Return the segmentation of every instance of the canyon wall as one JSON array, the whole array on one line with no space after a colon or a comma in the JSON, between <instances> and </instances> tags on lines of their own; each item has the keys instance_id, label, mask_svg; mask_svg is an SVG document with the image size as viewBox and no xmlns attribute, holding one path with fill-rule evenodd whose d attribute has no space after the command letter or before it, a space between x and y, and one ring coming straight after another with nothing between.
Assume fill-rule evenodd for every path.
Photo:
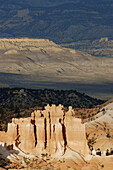
<instances>
[{"instance_id":1,"label":"canyon wall","mask_svg":"<svg viewBox=\"0 0 113 170\"><path fill-rule=\"evenodd\" d=\"M81 123L81 119L75 118L73 116L74 111L73 111L72 107L69 107L68 111L65 111L62 105L57 106L53 105L51 106L47 105L43 111L39 110L34 111L29 118L18 118L20 119L14 118L12 119L12 123L9 123L7 132L0 132L0 142L4 142L7 143L7 147L16 144L14 145L23 151L23 152L38 155L40 155L44 153L50 153L48 154L53 155L57 154L62 156L66 153L67 149L69 149L82 155L85 156L89 154L89 151L86 139L85 130L85 125Z\"/></svg>"}]
</instances>

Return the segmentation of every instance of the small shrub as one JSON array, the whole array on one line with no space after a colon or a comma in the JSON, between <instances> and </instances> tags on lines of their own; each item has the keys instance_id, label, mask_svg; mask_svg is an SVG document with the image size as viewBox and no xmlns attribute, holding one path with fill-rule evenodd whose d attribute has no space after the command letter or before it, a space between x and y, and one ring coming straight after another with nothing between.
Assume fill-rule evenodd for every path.
<instances>
[{"instance_id":1,"label":"small shrub","mask_svg":"<svg viewBox=\"0 0 113 170\"><path fill-rule=\"evenodd\" d=\"M96 140L93 136L92 138L88 140L88 144L89 148L92 148L94 144L95 142L96 144Z\"/></svg>"}]
</instances>

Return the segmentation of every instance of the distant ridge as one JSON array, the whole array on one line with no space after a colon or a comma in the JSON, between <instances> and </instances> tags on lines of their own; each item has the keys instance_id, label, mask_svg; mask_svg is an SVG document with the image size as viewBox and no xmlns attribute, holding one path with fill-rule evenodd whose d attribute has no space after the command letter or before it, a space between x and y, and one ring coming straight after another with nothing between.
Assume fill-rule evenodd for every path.
<instances>
[{"instance_id":1,"label":"distant ridge","mask_svg":"<svg viewBox=\"0 0 113 170\"><path fill-rule=\"evenodd\" d=\"M1 84L0 82L0 88L9 88L10 86L6 84Z\"/></svg>"},{"instance_id":2,"label":"distant ridge","mask_svg":"<svg viewBox=\"0 0 113 170\"><path fill-rule=\"evenodd\" d=\"M0 37L25 37L40 38L49 39L57 43L69 43L84 40L88 40L92 41L96 39L100 39L102 37L107 37L113 40L113 28L112 24L113 16L113 2L111 1L98 0L92 1L87 0L85 1L81 0L71 1L53 1L55 2L49 1L37 1L35 4L38 2L37 6L31 6L31 1L22 1L17 0L17 1L12 0L12 1L6 0L8 1L1 1L0 4L1 15L0 16L1 23L0 24ZM48 7L49 4L54 4L52 7ZM40 8L39 4L43 4ZM64 3L60 6L59 3Z\"/></svg>"},{"instance_id":3,"label":"distant ridge","mask_svg":"<svg viewBox=\"0 0 113 170\"><path fill-rule=\"evenodd\" d=\"M89 85L93 85L98 94L98 83L100 88L102 84L108 84L111 88L113 81L112 77L113 73L113 62L112 58L105 58L95 57L91 55L81 51L63 47L54 43L54 42L44 39L14 38L8 39L10 38L1 38L0 41L0 78L2 84L7 84L11 87L39 88L53 88L66 89L68 86L68 89L76 89L76 85L78 84L78 87L81 87L82 91L86 91L83 89Z\"/></svg>"}]
</instances>

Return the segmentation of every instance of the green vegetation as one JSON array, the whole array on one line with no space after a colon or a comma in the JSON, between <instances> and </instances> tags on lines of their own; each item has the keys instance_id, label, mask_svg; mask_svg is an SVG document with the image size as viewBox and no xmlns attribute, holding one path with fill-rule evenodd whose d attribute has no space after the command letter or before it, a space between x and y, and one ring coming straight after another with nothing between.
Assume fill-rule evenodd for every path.
<instances>
[{"instance_id":1,"label":"green vegetation","mask_svg":"<svg viewBox=\"0 0 113 170\"><path fill-rule=\"evenodd\" d=\"M64 105L64 107L72 106L74 108L91 108L95 106L103 103L105 101L94 99L96 98L89 97L88 95L80 93L75 90L54 90L46 89L42 90L26 89L12 88L14 89L6 88L2 89L1 87L0 92L0 113L2 117L4 115L4 111L3 108L6 108L15 113L20 113L20 109L27 109L32 108L37 106L42 107L43 107L48 104L54 104L58 105L60 104Z\"/></svg>"},{"instance_id":2,"label":"green vegetation","mask_svg":"<svg viewBox=\"0 0 113 170\"><path fill-rule=\"evenodd\" d=\"M10 165L10 162L0 157L0 167L4 168L5 167ZM6 167L6 169L7 169L7 168Z\"/></svg>"},{"instance_id":3,"label":"green vegetation","mask_svg":"<svg viewBox=\"0 0 113 170\"><path fill-rule=\"evenodd\" d=\"M99 39L102 37L109 37L107 38L113 39L113 27L112 23L113 17L113 3L112 1L108 1L106 6L106 4L105 0L98 1L98 0L93 1L95 0L90 1L88 0L84 2L84 1L79 0L73 4L70 0L69 3L65 3L66 1L62 1L64 4L58 6L46 7L41 7L37 6L33 7L25 5L24 3L12 0L13 1L5 1L1 0L0 5L0 9L1 13L0 18L0 37L18 37L41 38L45 38L51 40L52 40L57 43L66 43L79 41L84 40L91 40ZM47 4L48 3L43 3L43 6ZM53 3L56 4L57 6L57 3Z\"/></svg>"},{"instance_id":4,"label":"green vegetation","mask_svg":"<svg viewBox=\"0 0 113 170\"><path fill-rule=\"evenodd\" d=\"M94 144L95 142L96 144L96 140L93 136L91 139L88 139L88 144L89 148L92 148Z\"/></svg>"},{"instance_id":5,"label":"green vegetation","mask_svg":"<svg viewBox=\"0 0 113 170\"><path fill-rule=\"evenodd\" d=\"M66 110L68 106L72 106L74 108L91 108L99 104L101 104L105 101L95 99L86 95L87 94L82 94L74 90L51 90L47 89L43 90L26 89L12 88L14 89L6 88L1 88L0 91L0 130L8 131L7 130L7 125L10 121L11 123L12 118L27 117L29 117L30 116L32 111L36 109L44 109L45 105L50 104L50 105L53 104L59 105L60 104L64 105L64 106ZM80 117L84 119L87 117L86 115L78 112L77 117Z\"/></svg>"}]
</instances>

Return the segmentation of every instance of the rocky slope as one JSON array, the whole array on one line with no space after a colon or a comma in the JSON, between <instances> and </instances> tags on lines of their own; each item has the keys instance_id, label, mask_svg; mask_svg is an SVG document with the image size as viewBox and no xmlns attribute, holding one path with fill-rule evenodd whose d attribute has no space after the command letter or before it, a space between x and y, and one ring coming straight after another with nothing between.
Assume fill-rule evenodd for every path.
<instances>
[{"instance_id":1,"label":"rocky slope","mask_svg":"<svg viewBox=\"0 0 113 170\"><path fill-rule=\"evenodd\" d=\"M113 2L104 0L84 0L86 1L81 0L69 1L66 4L67 0L65 2L64 0L60 1L59 0L55 1L49 0L45 2L45 0L36 2L36 3L30 0L24 1L19 1L9 0L5 1L1 0L0 3L0 37L23 37L42 38L46 38L58 43L70 42L74 42L84 40L94 40L103 37L108 37L113 40L113 27L112 23L113 17ZM51 5L51 7L38 7L41 3L41 6ZM37 6L33 7L31 5L31 1L32 5L37 3ZM59 2L63 2L65 4L60 5L59 6ZM58 6L52 6L52 4L56 5Z\"/></svg>"},{"instance_id":2,"label":"rocky slope","mask_svg":"<svg viewBox=\"0 0 113 170\"><path fill-rule=\"evenodd\" d=\"M113 40L112 40L107 37L105 37L92 41L88 40L84 41L72 42L73 43L62 44L63 47L66 47L71 48L85 52L94 56L101 57L113 58Z\"/></svg>"},{"instance_id":3,"label":"rocky slope","mask_svg":"<svg viewBox=\"0 0 113 170\"><path fill-rule=\"evenodd\" d=\"M112 85L113 81L112 77L113 73L113 62L112 58L98 58L90 55L84 52L67 48L64 48L56 44L51 41L43 39L32 39L24 38L22 39L0 39L0 73L1 83L6 84L12 87L16 86L19 87L35 88L39 87L43 88L44 87L65 89L68 88L72 89L77 87L82 89L82 90L87 92L88 88L86 87L88 84L94 86L95 90L95 94L98 93L98 85L107 84ZM109 89L111 95L112 88L100 86L99 91L103 90L105 93L105 87L106 89L106 93ZM90 92L93 91L89 86Z\"/></svg>"},{"instance_id":4,"label":"rocky slope","mask_svg":"<svg viewBox=\"0 0 113 170\"><path fill-rule=\"evenodd\" d=\"M23 167L27 169L29 168L32 169L56 169L60 168L62 170L65 168L70 170L73 169L82 170L97 169L102 170L100 169L107 170L105 169L111 170L113 165L113 155L104 155L100 156L96 155L90 155L90 153L88 150L84 133L85 132L85 128L84 124L81 124L79 119L72 117L74 111L70 106L68 112L65 112L62 108L62 104L57 107L53 104L51 108L49 105L44 108L47 109L42 111L40 110L35 110L29 118L19 118L21 119L16 118L12 119L12 123L8 123L8 129L7 133L1 131L0 142L0 149L1 157L12 162L7 162L1 159L0 164L3 168L9 169L11 168L22 169ZM92 136L96 139L96 143L94 142L93 148L97 150L98 148L102 151L105 151L107 149L111 150L112 144L111 131L112 133L112 120L108 117L112 115L113 107L113 100L112 100L100 106L100 111L95 117L95 119L90 122L86 123L87 129L87 136L89 131L89 136L88 138ZM105 137L108 134L102 134L102 130L107 131L108 126L107 123L110 125L109 130L110 133L109 136ZM85 151L85 155L89 154L88 156L84 157L82 151ZM96 130L94 136L93 135L95 128ZM3 142L7 140L7 144ZM74 133L71 135L70 131ZM53 154L46 154L50 152ZM52 139L55 142L51 142ZM22 150L26 150L29 152L24 151ZM42 153L41 155L38 153ZM53 150L55 153L54 155ZM88 141L89 144L89 138Z\"/></svg>"},{"instance_id":5,"label":"rocky slope","mask_svg":"<svg viewBox=\"0 0 113 170\"><path fill-rule=\"evenodd\" d=\"M98 148L102 151L106 151L108 150L109 154L113 147L113 100L110 100L110 101L104 104L102 108L97 112L99 113L94 116L90 118L89 119L87 123L86 122L87 129L88 139L89 139L91 143L90 143L96 151Z\"/></svg>"}]
</instances>

